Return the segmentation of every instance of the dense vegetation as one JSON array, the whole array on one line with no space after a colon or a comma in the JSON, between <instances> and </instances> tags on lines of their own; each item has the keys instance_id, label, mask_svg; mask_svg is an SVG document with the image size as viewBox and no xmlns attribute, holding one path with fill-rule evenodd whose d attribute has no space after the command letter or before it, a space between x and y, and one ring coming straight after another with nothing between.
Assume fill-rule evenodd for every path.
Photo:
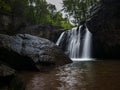
<instances>
[{"instance_id":1,"label":"dense vegetation","mask_svg":"<svg viewBox=\"0 0 120 90\"><path fill-rule=\"evenodd\" d=\"M52 24L54 26L59 26L65 28L71 28L71 24L70 24L68 19L67 18L63 18L61 12L57 11L55 5L49 4L45 1L47 0L0 0L0 28L3 29L14 29L18 30L21 26L22 27L26 25L36 25L45 23Z\"/></svg>"},{"instance_id":2,"label":"dense vegetation","mask_svg":"<svg viewBox=\"0 0 120 90\"><path fill-rule=\"evenodd\" d=\"M63 10L68 13L68 17L71 16L75 19L72 21L74 24L77 24L83 21L87 21L85 20L89 17L90 13L91 12L89 12L91 8L95 5L96 5L101 1L99 0L63 0L63 5L64 9Z\"/></svg>"},{"instance_id":3,"label":"dense vegetation","mask_svg":"<svg viewBox=\"0 0 120 90\"><path fill-rule=\"evenodd\" d=\"M27 25L36 25L45 23L50 24L54 26L59 26L64 28L67 29L71 28L72 26L69 21L69 19L71 16L75 19L70 22L74 23L74 25L78 25L81 22L86 20L90 15L90 11L91 7L98 4L100 0L63 0L63 10L66 14L67 13L65 18L62 17L62 13L56 9L55 5L53 5L49 3L46 2L46 0L0 0L0 29L5 30L9 30L7 29L14 30L18 30L22 27L25 27Z\"/></svg>"}]
</instances>

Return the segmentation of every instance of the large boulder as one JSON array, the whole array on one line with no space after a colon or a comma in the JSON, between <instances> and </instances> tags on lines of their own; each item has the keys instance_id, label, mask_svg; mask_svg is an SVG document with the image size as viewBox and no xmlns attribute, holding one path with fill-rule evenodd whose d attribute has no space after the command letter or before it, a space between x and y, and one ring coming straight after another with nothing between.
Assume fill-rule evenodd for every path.
<instances>
[{"instance_id":1,"label":"large boulder","mask_svg":"<svg viewBox=\"0 0 120 90\"><path fill-rule=\"evenodd\" d=\"M93 9L91 13L93 13L90 19L88 20L87 25L90 31L92 32L93 36L93 47L94 51L93 51L95 59L96 58L104 58L109 59L114 58L119 59L120 57L120 28L120 9L119 11L120 5L120 0L101 0L101 3L98 5L93 7Z\"/></svg>"},{"instance_id":2,"label":"large boulder","mask_svg":"<svg viewBox=\"0 0 120 90\"><path fill-rule=\"evenodd\" d=\"M55 44L49 41L49 40L34 36L27 34L18 34L14 36L11 36L0 34L0 60L8 64L13 68L17 70L39 70L44 66L57 65L61 65L66 64L71 62L71 61Z\"/></svg>"}]
</instances>

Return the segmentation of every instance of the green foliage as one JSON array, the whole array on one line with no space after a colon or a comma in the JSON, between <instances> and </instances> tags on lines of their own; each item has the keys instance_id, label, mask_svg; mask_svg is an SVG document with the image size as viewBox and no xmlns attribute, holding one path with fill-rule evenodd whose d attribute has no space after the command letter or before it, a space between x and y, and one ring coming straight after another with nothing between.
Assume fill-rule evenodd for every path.
<instances>
[{"instance_id":1,"label":"green foliage","mask_svg":"<svg viewBox=\"0 0 120 90\"><path fill-rule=\"evenodd\" d=\"M72 26L67 18L63 18L61 13L60 12L56 12L53 16L52 14L51 22L50 23L55 26L60 26L66 29L70 29Z\"/></svg>"},{"instance_id":2,"label":"green foliage","mask_svg":"<svg viewBox=\"0 0 120 90\"><path fill-rule=\"evenodd\" d=\"M73 27L70 23L68 19L66 18L62 21L61 22L61 26L66 29L69 29Z\"/></svg>"},{"instance_id":3,"label":"green foliage","mask_svg":"<svg viewBox=\"0 0 120 90\"><path fill-rule=\"evenodd\" d=\"M29 24L36 24L49 23L55 26L60 26L65 28L69 28L71 26L67 19L65 19L63 18L61 13L59 12L57 12L55 5L49 4L45 1L47 0L0 0L0 14L4 15L8 14L7 15L11 17L12 27L14 26L15 22L15 18L22 18L24 21L25 22Z\"/></svg>"},{"instance_id":4,"label":"green foliage","mask_svg":"<svg viewBox=\"0 0 120 90\"><path fill-rule=\"evenodd\" d=\"M89 16L89 11L90 7L91 7L95 4L99 2L99 0L63 0L63 5L64 9L63 10L68 13L69 13L69 16L73 16L74 19L76 19L72 22L75 24L77 24L81 21L85 21Z\"/></svg>"},{"instance_id":5,"label":"green foliage","mask_svg":"<svg viewBox=\"0 0 120 90\"><path fill-rule=\"evenodd\" d=\"M23 8L25 8L27 1L25 0L20 1L22 0L3 0L1 1L0 2L0 13L5 14L5 13L10 14L8 15L14 14L14 16L19 16L24 14L24 12Z\"/></svg>"}]
</instances>

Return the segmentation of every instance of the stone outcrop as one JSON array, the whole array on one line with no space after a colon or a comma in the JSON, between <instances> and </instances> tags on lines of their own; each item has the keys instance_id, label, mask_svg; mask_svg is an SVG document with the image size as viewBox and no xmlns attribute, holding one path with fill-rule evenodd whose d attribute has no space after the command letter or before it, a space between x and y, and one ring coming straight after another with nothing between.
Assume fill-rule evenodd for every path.
<instances>
[{"instance_id":1,"label":"stone outcrop","mask_svg":"<svg viewBox=\"0 0 120 90\"><path fill-rule=\"evenodd\" d=\"M119 52L120 54L120 9L119 11L120 7L120 1L118 0L101 0L101 1L100 5L97 6L100 6L96 8L96 6L92 8L95 9L93 8L97 9L95 11L96 11L94 14L94 9L91 13L93 12L93 13L90 19L88 20L87 25L90 31L92 32L93 36L93 45L94 51L93 49L94 55L94 57L99 58L108 58L106 59L114 58L119 59L120 57Z\"/></svg>"},{"instance_id":2,"label":"stone outcrop","mask_svg":"<svg viewBox=\"0 0 120 90\"><path fill-rule=\"evenodd\" d=\"M18 33L27 34L29 34L37 36L44 38L45 38L51 41L56 42L62 32L66 30L60 27L54 26L50 24L40 24L40 25L26 26L26 27L19 30L18 29Z\"/></svg>"},{"instance_id":3,"label":"stone outcrop","mask_svg":"<svg viewBox=\"0 0 120 90\"><path fill-rule=\"evenodd\" d=\"M40 69L44 66L57 65L61 65L66 64L71 62L71 61L55 44L49 41L49 40L34 36L27 34L18 34L14 36L11 36L0 34L0 61L2 61L8 64L13 68L17 70L42 70Z\"/></svg>"}]
</instances>

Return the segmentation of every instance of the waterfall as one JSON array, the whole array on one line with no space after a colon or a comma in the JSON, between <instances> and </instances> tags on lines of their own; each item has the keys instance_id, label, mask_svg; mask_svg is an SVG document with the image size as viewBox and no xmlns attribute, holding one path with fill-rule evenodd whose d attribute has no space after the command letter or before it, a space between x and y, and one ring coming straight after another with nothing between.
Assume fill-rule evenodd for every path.
<instances>
[{"instance_id":1,"label":"waterfall","mask_svg":"<svg viewBox=\"0 0 120 90\"><path fill-rule=\"evenodd\" d=\"M91 40L92 34L89 32L87 27L86 26L86 31L87 31L85 35L84 48L83 46L82 58L91 58L91 46L92 48L91 43L92 45Z\"/></svg>"},{"instance_id":2,"label":"waterfall","mask_svg":"<svg viewBox=\"0 0 120 90\"><path fill-rule=\"evenodd\" d=\"M58 44L58 47L64 34L64 31L60 36L56 43L57 46Z\"/></svg>"},{"instance_id":3,"label":"waterfall","mask_svg":"<svg viewBox=\"0 0 120 90\"><path fill-rule=\"evenodd\" d=\"M92 35L89 31L87 27L83 25L82 24L79 28L75 27L76 28L72 28L72 30L68 30L62 33L59 38L57 42L56 41L56 45L60 46L64 51L68 56L69 54L69 57L73 60L89 60L91 57L91 39Z\"/></svg>"},{"instance_id":4,"label":"waterfall","mask_svg":"<svg viewBox=\"0 0 120 90\"><path fill-rule=\"evenodd\" d=\"M73 28L71 31L70 29L67 35L68 43L67 48L68 54L69 52L69 57L72 58L79 58L80 56L80 29L77 33L77 28Z\"/></svg>"}]
</instances>

